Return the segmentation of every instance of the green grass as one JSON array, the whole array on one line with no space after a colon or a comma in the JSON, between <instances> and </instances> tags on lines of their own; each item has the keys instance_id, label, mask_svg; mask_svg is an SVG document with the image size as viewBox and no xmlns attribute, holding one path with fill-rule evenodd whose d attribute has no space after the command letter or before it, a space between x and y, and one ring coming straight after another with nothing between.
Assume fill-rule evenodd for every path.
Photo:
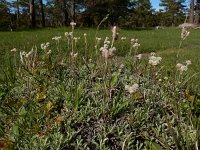
<instances>
[{"instance_id":1,"label":"green grass","mask_svg":"<svg viewBox=\"0 0 200 150\"><path fill-rule=\"evenodd\" d=\"M200 78L199 74L200 70L198 35L200 31L192 29L190 35L184 42L179 50L180 36L180 29L170 28L162 30L120 30L120 37L113 45L117 47L116 54L111 58L106 58L102 57L100 52L96 52L94 47L96 30L84 28L76 29L74 34L81 37L76 48L73 42L69 42L74 47L73 51L78 52L78 57L74 57L69 54L73 49L68 49L67 38L62 38L59 42L59 44L51 40L55 36L60 36L64 37L64 32L71 32L70 28L51 28L42 30L15 32L1 32L0 37L1 41L0 50L1 65L0 88L0 148L7 149L50 149L54 150L75 149L134 149L139 150L144 149L157 150L168 149L191 150L198 146L200 142L200 130L199 126L200 118ZM137 54L143 53L142 60L137 59L130 54L130 40L133 38L138 38L141 45L138 50ZM149 52L156 52L156 56L162 56L162 61L155 66L149 63L150 56ZM175 68L177 63L185 63L186 59L193 62L184 73ZM107 30L100 30L96 36L103 38L100 45L101 47L106 36L112 37L111 31ZM33 51L28 55L23 56L20 62L19 51L25 51L29 52L33 47ZM40 44L50 42L50 46L45 50L40 49ZM87 33L87 40L88 47L85 52L84 33ZM18 52L9 52L13 48L17 48ZM122 44L121 37L128 37ZM180 51L179 58L176 57L178 51ZM48 54L50 48L52 53ZM152 60L158 57L151 57Z\"/></svg>"},{"instance_id":2,"label":"green grass","mask_svg":"<svg viewBox=\"0 0 200 150\"><path fill-rule=\"evenodd\" d=\"M117 53L118 56L125 56L129 52L130 46L130 38L138 38L141 45L139 49L139 53L143 53L158 52L161 56L165 56L165 64L170 68L174 67L176 62L177 62L176 57L177 52L179 48L180 39L180 35L181 29L175 28L167 28L163 30L154 30L156 29L149 30L127 30L119 29L119 38L115 44L117 48L118 46ZM12 32L0 32L0 58L2 62L0 66L3 70L8 63L8 56L12 48L16 48L19 50L29 51L32 47L36 46L40 49L40 44L46 42L55 43L55 41L52 41L52 37L56 36L60 36L64 37L64 32L69 32L72 30L69 28L47 28L45 29L28 31ZM200 30L195 30L193 29L187 39L183 43L181 47L181 51L179 59L181 63L182 62L188 59L192 60L192 65L190 70L191 74L200 72L200 59L199 61L200 55L200 47L199 38ZM77 47L78 47L77 51L80 53L84 53L84 46L83 48L84 41L83 34L87 32L88 38L88 45L89 49L88 53L92 55L95 51L94 46L94 42L96 30L97 29L79 28L75 30L75 36L80 36L81 40L78 43ZM99 30L97 36L102 38L102 42L107 35L111 38L111 30ZM65 38L63 38L60 46L63 51L67 51L67 43ZM199 83L195 86L200 85L200 76L198 73L193 79L194 83ZM120 37L127 37L127 40L122 44ZM52 51L55 51L56 47L53 47ZM196 87L197 91L199 87Z\"/></svg>"}]
</instances>

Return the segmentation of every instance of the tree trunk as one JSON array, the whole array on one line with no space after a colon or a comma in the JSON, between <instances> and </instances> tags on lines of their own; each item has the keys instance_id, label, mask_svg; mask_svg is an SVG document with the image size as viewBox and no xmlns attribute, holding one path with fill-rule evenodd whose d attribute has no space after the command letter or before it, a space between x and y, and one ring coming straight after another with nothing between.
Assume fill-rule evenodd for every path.
<instances>
[{"instance_id":1,"label":"tree trunk","mask_svg":"<svg viewBox=\"0 0 200 150\"><path fill-rule=\"evenodd\" d=\"M189 21L190 23L194 23L194 0L190 0L190 16Z\"/></svg>"},{"instance_id":2,"label":"tree trunk","mask_svg":"<svg viewBox=\"0 0 200 150\"><path fill-rule=\"evenodd\" d=\"M194 23L195 21L195 24L199 24L200 22L200 0L196 0L196 8L195 19Z\"/></svg>"},{"instance_id":3,"label":"tree trunk","mask_svg":"<svg viewBox=\"0 0 200 150\"><path fill-rule=\"evenodd\" d=\"M75 15L75 0L73 0L72 8L73 7L72 9L73 11L72 17L74 23L76 21L75 18L76 18Z\"/></svg>"},{"instance_id":4,"label":"tree trunk","mask_svg":"<svg viewBox=\"0 0 200 150\"><path fill-rule=\"evenodd\" d=\"M16 4L17 14L17 27L21 26L20 25L19 14L20 16L19 7L19 0L16 0Z\"/></svg>"},{"instance_id":5,"label":"tree trunk","mask_svg":"<svg viewBox=\"0 0 200 150\"><path fill-rule=\"evenodd\" d=\"M45 18L43 6L43 0L39 0L39 4L40 10L42 21L42 27L45 27Z\"/></svg>"},{"instance_id":6,"label":"tree trunk","mask_svg":"<svg viewBox=\"0 0 200 150\"><path fill-rule=\"evenodd\" d=\"M66 0L61 0L61 8L62 20L62 24L63 26L67 26L68 14L66 7Z\"/></svg>"},{"instance_id":7,"label":"tree trunk","mask_svg":"<svg viewBox=\"0 0 200 150\"><path fill-rule=\"evenodd\" d=\"M30 0L30 5L29 3L30 9L30 17L31 27L34 28L36 24L35 19L35 11L34 0Z\"/></svg>"}]
</instances>

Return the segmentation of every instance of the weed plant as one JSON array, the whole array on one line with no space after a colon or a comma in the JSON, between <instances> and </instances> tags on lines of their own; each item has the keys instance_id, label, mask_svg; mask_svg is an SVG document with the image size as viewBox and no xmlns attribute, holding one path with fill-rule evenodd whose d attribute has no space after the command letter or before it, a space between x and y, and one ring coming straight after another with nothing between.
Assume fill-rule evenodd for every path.
<instances>
[{"instance_id":1,"label":"weed plant","mask_svg":"<svg viewBox=\"0 0 200 150\"><path fill-rule=\"evenodd\" d=\"M50 149L54 150L67 149L112 149L159 150L163 149L172 150L176 149L181 150L198 150L200 142L200 96L189 88L192 77L187 72L192 64L190 60L179 60L180 51L178 51L176 60L172 62L173 66L167 73L162 73L168 70L163 58L157 53L153 52L151 53L139 54L140 44L140 40L126 37L118 38L118 32L117 27L113 27L112 34L104 37L98 37L97 32L92 47L88 42L89 37L87 33L77 38L75 29L76 23L71 23L72 30L60 36L53 37L52 41L41 43L41 47L35 46L28 52L12 49L9 55L9 67L4 73L4 77L1 82L0 87L0 147L3 149ZM118 49L128 49L124 57L117 57ZM181 41L180 48L182 43L186 39L189 34L185 34ZM128 40L129 45L125 44L124 40ZM64 48L60 43L64 43Z\"/></svg>"}]
</instances>

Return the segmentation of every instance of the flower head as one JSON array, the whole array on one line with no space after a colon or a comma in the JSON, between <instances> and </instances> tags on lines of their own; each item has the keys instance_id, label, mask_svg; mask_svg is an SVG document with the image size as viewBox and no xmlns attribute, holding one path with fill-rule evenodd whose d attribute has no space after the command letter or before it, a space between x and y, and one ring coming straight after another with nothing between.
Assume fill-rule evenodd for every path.
<instances>
[{"instance_id":1,"label":"flower head","mask_svg":"<svg viewBox=\"0 0 200 150\"><path fill-rule=\"evenodd\" d=\"M51 39L53 40L58 41L63 37L60 36L56 36Z\"/></svg>"},{"instance_id":2,"label":"flower head","mask_svg":"<svg viewBox=\"0 0 200 150\"><path fill-rule=\"evenodd\" d=\"M135 38L131 39L131 44L133 48L138 49L140 46L139 42L138 44L138 39L133 39Z\"/></svg>"},{"instance_id":3,"label":"flower head","mask_svg":"<svg viewBox=\"0 0 200 150\"><path fill-rule=\"evenodd\" d=\"M18 49L15 48L11 49L11 52L16 52L17 50Z\"/></svg>"},{"instance_id":4,"label":"flower head","mask_svg":"<svg viewBox=\"0 0 200 150\"><path fill-rule=\"evenodd\" d=\"M126 37L121 37L122 42L123 41L127 39Z\"/></svg>"},{"instance_id":5,"label":"flower head","mask_svg":"<svg viewBox=\"0 0 200 150\"><path fill-rule=\"evenodd\" d=\"M70 24L72 27L76 26L76 23L72 21Z\"/></svg>"},{"instance_id":6,"label":"flower head","mask_svg":"<svg viewBox=\"0 0 200 150\"><path fill-rule=\"evenodd\" d=\"M130 94L134 93L138 90L139 86L136 82L135 84L131 85L125 85L125 90L127 90Z\"/></svg>"},{"instance_id":7,"label":"flower head","mask_svg":"<svg viewBox=\"0 0 200 150\"><path fill-rule=\"evenodd\" d=\"M192 61L188 60L186 61L186 65L179 63L176 65L176 67L182 74L183 72L188 70L188 66L192 63L190 62Z\"/></svg>"},{"instance_id":8,"label":"flower head","mask_svg":"<svg viewBox=\"0 0 200 150\"><path fill-rule=\"evenodd\" d=\"M186 72L188 68L187 65L184 65L180 63L179 62L176 66L176 67L182 74L185 70Z\"/></svg>"},{"instance_id":9,"label":"flower head","mask_svg":"<svg viewBox=\"0 0 200 150\"><path fill-rule=\"evenodd\" d=\"M187 66L192 64L191 61L192 60L187 60L186 63Z\"/></svg>"},{"instance_id":10,"label":"flower head","mask_svg":"<svg viewBox=\"0 0 200 150\"><path fill-rule=\"evenodd\" d=\"M117 27L115 26L113 26L112 31L113 34L112 35L113 39L117 40L118 39L118 35L119 33L117 31Z\"/></svg>"},{"instance_id":11,"label":"flower head","mask_svg":"<svg viewBox=\"0 0 200 150\"><path fill-rule=\"evenodd\" d=\"M149 64L153 65L154 66L158 65L162 59L161 57L151 56L149 58Z\"/></svg>"},{"instance_id":12,"label":"flower head","mask_svg":"<svg viewBox=\"0 0 200 150\"><path fill-rule=\"evenodd\" d=\"M42 43L41 45L41 49L45 50L49 47L50 43L48 42L46 43Z\"/></svg>"},{"instance_id":13,"label":"flower head","mask_svg":"<svg viewBox=\"0 0 200 150\"><path fill-rule=\"evenodd\" d=\"M78 54L78 53L71 52L70 54L72 58L77 58Z\"/></svg>"},{"instance_id":14,"label":"flower head","mask_svg":"<svg viewBox=\"0 0 200 150\"><path fill-rule=\"evenodd\" d=\"M135 56L139 61L142 57L142 54L139 54Z\"/></svg>"},{"instance_id":15,"label":"flower head","mask_svg":"<svg viewBox=\"0 0 200 150\"><path fill-rule=\"evenodd\" d=\"M189 36L190 32L188 31L183 27L181 33L181 39L184 40Z\"/></svg>"}]
</instances>

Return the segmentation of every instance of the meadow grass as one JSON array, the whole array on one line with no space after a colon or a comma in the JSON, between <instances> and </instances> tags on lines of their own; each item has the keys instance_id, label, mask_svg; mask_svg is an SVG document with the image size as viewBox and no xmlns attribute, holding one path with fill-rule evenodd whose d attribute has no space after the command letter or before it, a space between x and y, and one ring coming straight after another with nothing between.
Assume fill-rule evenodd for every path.
<instances>
[{"instance_id":1,"label":"meadow grass","mask_svg":"<svg viewBox=\"0 0 200 150\"><path fill-rule=\"evenodd\" d=\"M190 30L190 34L180 47L180 29L172 28L167 28L163 30L120 30L119 38L114 43L112 47L114 37L110 30L99 30L97 35L95 29L81 28L76 29L68 38L64 37L64 32L70 32L71 28L48 28L43 30L12 32L0 32L1 43L0 48L2 62L0 66L2 68L0 84L0 148L7 149L100 149L127 149L146 150L150 149L154 150L167 149L189 150L193 149L198 150L200 142L200 102L199 85L200 81L199 72L199 43L198 35L200 31L196 30ZM96 42L95 35L102 39L96 50L94 46ZM130 48L134 43L140 44L139 48L133 48L130 52ZM51 40L56 36L63 36L60 40ZM75 43L74 37L82 37ZM123 42L120 37L127 37ZM18 50L15 52L10 52L14 48ZM107 35L111 39L104 40ZM130 40L134 38L139 40ZM83 38L87 38L86 42ZM192 64L187 60L191 60Z\"/></svg>"},{"instance_id":2,"label":"meadow grass","mask_svg":"<svg viewBox=\"0 0 200 150\"><path fill-rule=\"evenodd\" d=\"M118 48L117 53L118 56L125 56L129 52L130 46L130 38L138 38L141 45L139 49L139 53L144 53L157 52L166 59L165 63L167 66L166 70L173 67L177 60L176 55L179 48L179 44L181 40L180 35L181 29L175 28L167 28L165 29L157 30L153 29L143 30L142 29L138 30L126 30L120 29L119 34L119 38L115 44ZM29 31L9 32L1 32L0 35L0 58L2 62L0 66L3 70L8 63L8 57L11 49L16 48L19 50L29 51L34 46L40 47L40 44L46 42L53 42L52 37L56 36L60 36L64 37L64 32L69 32L72 28L48 28L44 29L41 29ZM181 62L187 59L191 59L192 63L191 70L190 69L191 74L198 73L193 79L194 82L199 84L195 84L197 92L199 91L200 79L200 66L199 68L200 62L200 44L199 37L200 31L192 29L189 37L183 43L181 47L181 54L179 58ZM88 45L88 52L91 57L95 51L94 46L96 29L92 28L91 29L85 28L77 28L74 36L78 36L82 38L78 43L77 48L79 53L84 53L84 49L82 45L84 45L83 34L87 32L88 36L87 35ZM107 29L103 29L98 32L98 37L104 38L109 35L111 35L111 31ZM61 39L64 41L60 45L62 51L67 51L67 45L66 40ZM119 39L122 37L126 37L128 39L123 42Z\"/></svg>"}]
</instances>

